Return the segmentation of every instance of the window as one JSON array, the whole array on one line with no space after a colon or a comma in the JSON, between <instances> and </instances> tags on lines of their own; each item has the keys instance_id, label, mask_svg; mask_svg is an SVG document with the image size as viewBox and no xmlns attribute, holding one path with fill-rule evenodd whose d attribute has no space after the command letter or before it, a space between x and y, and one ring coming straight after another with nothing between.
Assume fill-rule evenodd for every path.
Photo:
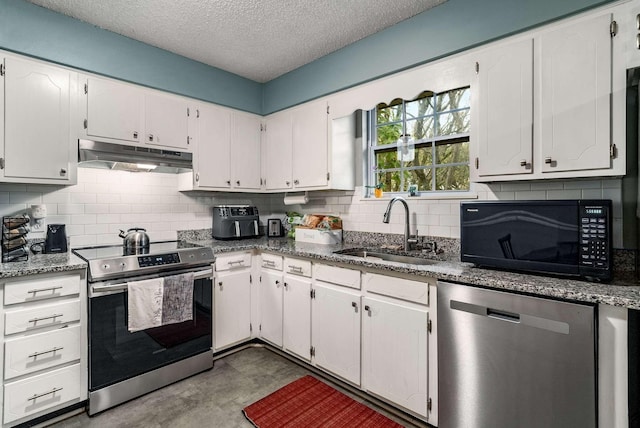
<instances>
[{"instance_id":1,"label":"window","mask_svg":"<svg viewBox=\"0 0 640 428\"><path fill-rule=\"evenodd\" d=\"M470 88L466 87L439 93L425 91L415 99L409 101L397 99L389 104L380 104L373 110L369 112L369 187L379 187L385 192L408 192L411 185L416 186L418 192L469 191L469 132L470 110Z\"/></svg>"}]
</instances>

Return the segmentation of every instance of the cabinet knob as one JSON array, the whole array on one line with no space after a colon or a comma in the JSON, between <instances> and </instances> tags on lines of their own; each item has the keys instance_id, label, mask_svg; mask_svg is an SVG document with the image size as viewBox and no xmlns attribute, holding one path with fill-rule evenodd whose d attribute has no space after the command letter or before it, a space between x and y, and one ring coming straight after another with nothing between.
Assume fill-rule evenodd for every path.
<instances>
[{"instance_id":1,"label":"cabinet knob","mask_svg":"<svg viewBox=\"0 0 640 428\"><path fill-rule=\"evenodd\" d=\"M369 305L365 305L364 308L365 311L367 311L368 316L371 316L371 309Z\"/></svg>"},{"instance_id":2,"label":"cabinet knob","mask_svg":"<svg viewBox=\"0 0 640 428\"><path fill-rule=\"evenodd\" d=\"M285 289L288 289L288 283L284 282L286 283L283 284Z\"/></svg>"},{"instance_id":3,"label":"cabinet knob","mask_svg":"<svg viewBox=\"0 0 640 428\"><path fill-rule=\"evenodd\" d=\"M356 302L352 302L352 306L357 314L358 311L358 304Z\"/></svg>"},{"instance_id":4,"label":"cabinet knob","mask_svg":"<svg viewBox=\"0 0 640 428\"><path fill-rule=\"evenodd\" d=\"M135 131L133 133L133 138L137 140L138 138L138 133L139 132Z\"/></svg>"},{"instance_id":5,"label":"cabinet knob","mask_svg":"<svg viewBox=\"0 0 640 428\"><path fill-rule=\"evenodd\" d=\"M295 179L297 180L294 180L294 184L297 185L299 184L299 180Z\"/></svg>"},{"instance_id":6,"label":"cabinet knob","mask_svg":"<svg viewBox=\"0 0 640 428\"><path fill-rule=\"evenodd\" d=\"M523 159L523 160L520 161L520 166L522 167L526 167L527 165L527 161Z\"/></svg>"},{"instance_id":7,"label":"cabinet knob","mask_svg":"<svg viewBox=\"0 0 640 428\"><path fill-rule=\"evenodd\" d=\"M240 186L240 182L238 179L236 182L237 187L238 186Z\"/></svg>"},{"instance_id":8,"label":"cabinet knob","mask_svg":"<svg viewBox=\"0 0 640 428\"><path fill-rule=\"evenodd\" d=\"M154 141L154 137L153 134L148 134L148 141L152 142Z\"/></svg>"},{"instance_id":9,"label":"cabinet knob","mask_svg":"<svg viewBox=\"0 0 640 428\"><path fill-rule=\"evenodd\" d=\"M226 183L229 187L231 185L231 181L229 180L227 180Z\"/></svg>"},{"instance_id":10,"label":"cabinet knob","mask_svg":"<svg viewBox=\"0 0 640 428\"><path fill-rule=\"evenodd\" d=\"M61 168L60 170L60 174L61 176L65 176L67 174L67 170L65 168Z\"/></svg>"},{"instance_id":11,"label":"cabinet knob","mask_svg":"<svg viewBox=\"0 0 640 428\"><path fill-rule=\"evenodd\" d=\"M556 165L556 161L554 160L550 157L546 157L544 160L544 163L550 165L552 167L554 167Z\"/></svg>"},{"instance_id":12,"label":"cabinet knob","mask_svg":"<svg viewBox=\"0 0 640 428\"><path fill-rule=\"evenodd\" d=\"M286 186L290 186L290 181L287 181L285 182Z\"/></svg>"},{"instance_id":13,"label":"cabinet knob","mask_svg":"<svg viewBox=\"0 0 640 428\"><path fill-rule=\"evenodd\" d=\"M223 282L219 281L221 282L218 282L218 283L220 290L222 290Z\"/></svg>"},{"instance_id":14,"label":"cabinet knob","mask_svg":"<svg viewBox=\"0 0 640 428\"><path fill-rule=\"evenodd\" d=\"M196 173L195 177L195 181L198 182L199 182L199 173Z\"/></svg>"},{"instance_id":15,"label":"cabinet knob","mask_svg":"<svg viewBox=\"0 0 640 428\"><path fill-rule=\"evenodd\" d=\"M275 282L276 285L279 285L280 283L279 279L278 281L277 279Z\"/></svg>"}]
</instances>

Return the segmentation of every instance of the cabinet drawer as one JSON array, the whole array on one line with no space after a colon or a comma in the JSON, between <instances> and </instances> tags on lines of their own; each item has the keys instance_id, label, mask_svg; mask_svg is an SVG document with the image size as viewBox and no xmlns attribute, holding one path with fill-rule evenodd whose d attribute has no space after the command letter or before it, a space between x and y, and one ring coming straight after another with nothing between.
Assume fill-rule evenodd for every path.
<instances>
[{"instance_id":1,"label":"cabinet drawer","mask_svg":"<svg viewBox=\"0 0 640 428\"><path fill-rule=\"evenodd\" d=\"M71 366L27 378L19 381L6 383L4 387L4 424L9 423L29 415L81 398L81 371L80 364Z\"/></svg>"},{"instance_id":2,"label":"cabinet drawer","mask_svg":"<svg viewBox=\"0 0 640 428\"><path fill-rule=\"evenodd\" d=\"M311 262L307 260L296 259L290 258L284 258L284 269L286 273L288 273L307 277L311 277Z\"/></svg>"},{"instance_id":3,"label":"cabinet drawer","mask_svg":"<svg viewBox=\"0 0 640 428\"><path fill-rule=\"evenodd\" d=\"M322 281L337 284L356 289L361 289L360 277L361 275L359 270L350 269L327 265L319 264L314 264L314 270L315 278Z\"/></svg>"},{"instance_id":4,"label":"cabinet drawer","mask_svg":"<svg viewBox=\"0 0 640 428\"><path fill-rule=\"evenodd\" d=\"M215 261L216 271L223 271L241 268L250 267L251 265L251 253L247 252L242 253L236 253L217 256Z\"/></svg>"},{"instance_id":5,"label":"cabinet drawer","mask_svg":"<svg viewBox=\"0 0 640 428\"><path fill-rule=\"evenodd\" d=\"M5 380L40 370L80 359L80 324L69 327L14 339L5 340Z\"/></svg>"},{"instance_id":6,"label":"cabinet drawer","mask_svg":"<svg viewBox=\"0 0 640 428\"><path fill-rule=\"evenodd\" d=\"M32 278L21 280L13 280L5 282L4 303L6 305L53 298L68 295L79 294L80 288L80 273L69 275L45 276L34 279Z\"/></svg>"},{"instance_id":7,"label":"cabinet drawer","mask_svg":"<svg viewBox=\"0 0 640 428\"><path fill-rule=\"evenodd\" d=\"M363 283L367 291L421 304L429 305L429 283L404 279L377 274L372 274L368 273L363 276Z\"/></svg>"},{"instance_id":8,"label":"cabinet drawer","mask_svg":"<svg viewBox=\"0 0 640 428\"><path fill-rule=\"evenodd\" d=\"M281 271L283 268L283 256L278 255L263 253L261 256L261 265L263 268L267 268Z\"/></svg>"},{"instance_id":9,"label":"cabinet drawer","mask_svg":"<svg viewBox=\"0 0 640 428\"><path fill-rule=\"evenodd\" d=\"M80 320L80 300L75 300L59 303L38 306L33 308L16 310L7 310L5 313L5 328L4 332L6 335L33 330L49 326L63 324Z\"/></svg>"}]
</instances>

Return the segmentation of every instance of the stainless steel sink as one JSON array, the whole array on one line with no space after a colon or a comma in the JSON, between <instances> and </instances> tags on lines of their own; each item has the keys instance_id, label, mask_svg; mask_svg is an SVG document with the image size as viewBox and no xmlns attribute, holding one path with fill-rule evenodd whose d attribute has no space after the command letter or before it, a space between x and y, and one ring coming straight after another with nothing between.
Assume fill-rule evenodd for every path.
<instances>
[{"instance_id":1,"label":"stainless steel sink","mask_svg":"<svg viewBox=\"0 0 640 428\"><path fill-rule=\"evenodd\" d=\"M418 257L402 255L359 249L346 249L333 252L337 254L358 257L371 261L380 260L409 264L420 265L429 265L438 263L438 261Z\"/></svg>"}]
</instances>

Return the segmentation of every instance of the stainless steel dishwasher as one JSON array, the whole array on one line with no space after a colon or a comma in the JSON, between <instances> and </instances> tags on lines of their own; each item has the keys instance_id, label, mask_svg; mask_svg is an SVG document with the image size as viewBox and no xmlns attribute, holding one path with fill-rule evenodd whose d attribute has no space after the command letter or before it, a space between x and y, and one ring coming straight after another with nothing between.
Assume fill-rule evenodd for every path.
<instances>
[{"instance_id":1,"label":"stainless steel dishwasher","mask_svg":"<svg viewBox=\"0 0 640 428\"><path fill-rule=\"evenodd\" d=\"M594 306L570 303L456 284L438 282L438 339L439 428L588 428L597 426L596 395L596 310Z\"/></svg>"}]
</instances>

